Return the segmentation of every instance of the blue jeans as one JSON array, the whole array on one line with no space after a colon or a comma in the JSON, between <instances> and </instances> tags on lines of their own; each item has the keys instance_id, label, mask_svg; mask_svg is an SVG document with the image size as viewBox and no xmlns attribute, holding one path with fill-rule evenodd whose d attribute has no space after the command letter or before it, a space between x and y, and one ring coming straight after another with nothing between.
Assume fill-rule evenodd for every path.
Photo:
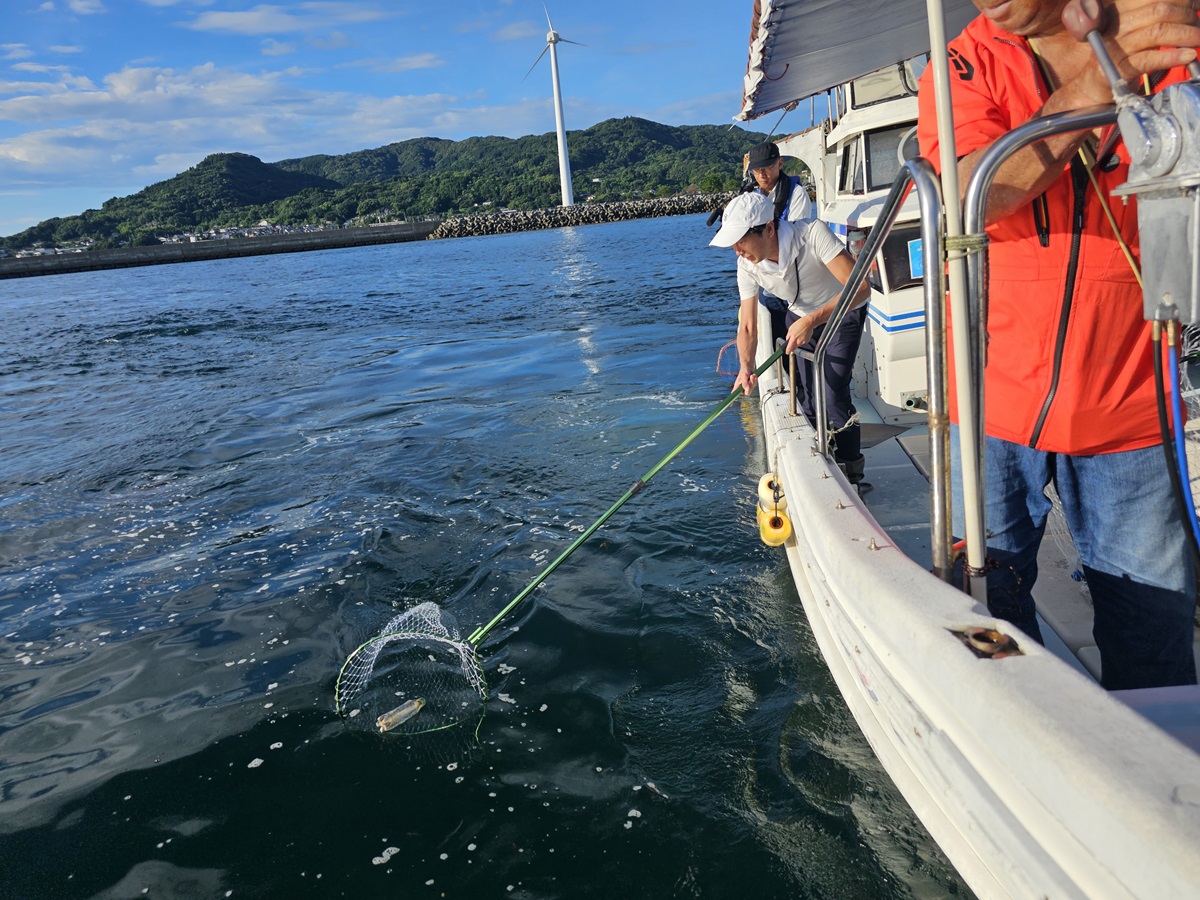
<instances>
[{"instance_id":1,"label":"blue jeans","mask_svg":"<svg viewBox=\"0 0 1200 900\"><path fill-rule=\"evenodd\" d=\"M1090 456L1048 453L988 436L985 452L987 556L1000 566L988 572L988 609L994 616L1008 620L1040 642L1032 590L1037 578L1037 555L1051 506L1044 489L1052 482L1056 487L1094 605L1093 635L1101 656L1101 684L1111 690L1197 683L1193 638L1196 589L1192 553L1181 515L1174 500L1161 446ZM954 532L964 534L958 429L952 425Z\"/></svg>"}]
</instances>

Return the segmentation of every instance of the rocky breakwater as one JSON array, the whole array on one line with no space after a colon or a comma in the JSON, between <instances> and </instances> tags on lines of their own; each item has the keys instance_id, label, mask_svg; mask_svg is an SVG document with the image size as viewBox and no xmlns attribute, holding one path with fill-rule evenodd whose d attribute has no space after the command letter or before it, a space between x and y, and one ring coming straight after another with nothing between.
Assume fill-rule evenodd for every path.
<instances>
[{"instance_id":1,"label":"rocky breakwater","mask_svg":"<svg viewBox=\"0 0 1200 900\"><path fill-rule=\"evenodd\" d=\"M689 194L666 198L598 203L586 203L575 206L536 210L513 211L451 218L445 220L429 235L430 239L477 236L612 222L643 218L708 213L722 206L732 197L732 193Z\"/></svg>"}]
</instances>

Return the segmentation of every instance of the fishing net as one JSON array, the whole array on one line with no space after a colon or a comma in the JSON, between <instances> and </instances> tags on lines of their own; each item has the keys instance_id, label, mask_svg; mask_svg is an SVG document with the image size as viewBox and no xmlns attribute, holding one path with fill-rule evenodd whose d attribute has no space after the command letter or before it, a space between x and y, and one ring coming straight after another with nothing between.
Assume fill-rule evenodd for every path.
<instances>
[{"instance_id":1,"label":"fishing net","mask_svg":"<svg viewBox=\"0 0 1200 900\"><path fill-rule=\"evenodd\" d=\"M482 716L487 686L473 646L462 640L451 619L435 603L424 602L392 618L379 634L362 644L348 656L339 673L335 689L336 710L359 728L405 735L421 734L445 729ZM400 720L393 723L382 717L390 716Z\"/></svg>"}]
</instances>

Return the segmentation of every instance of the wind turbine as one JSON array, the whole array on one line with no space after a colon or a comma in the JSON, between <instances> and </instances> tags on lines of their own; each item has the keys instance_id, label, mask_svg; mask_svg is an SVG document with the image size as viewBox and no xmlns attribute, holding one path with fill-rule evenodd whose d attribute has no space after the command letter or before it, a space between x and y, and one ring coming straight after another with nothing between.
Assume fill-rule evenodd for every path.
<instances>
[{"instance_id":1,"label":"wind turbine","mask_svg":"<svg viewBox=\"0 0 1200 900\"><path fill-rule=\"evenodd\" d=\"M580 43L561 38L554 29L547 10L544 5L549 29L546 39L547 43L526 76L530 74L548 50L550 54L554 103L555 108L557 140L562 197L562 206L567 207L573 206L573 194L569 159L564 126L561 92L557 59L556 45L561 42L585 46Z\"/></svg>"}]
</instances>

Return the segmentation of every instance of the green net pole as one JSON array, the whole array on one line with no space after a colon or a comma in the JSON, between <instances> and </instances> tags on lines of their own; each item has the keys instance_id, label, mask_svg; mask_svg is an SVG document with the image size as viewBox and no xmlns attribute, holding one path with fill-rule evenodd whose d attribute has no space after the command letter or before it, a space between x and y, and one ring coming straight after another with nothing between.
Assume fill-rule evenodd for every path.
<instances>
[{"instance_id":1,"label":"green net pole","mask_svg":"<svg viewBox=\"0 0 1200 900\"><path fill-rule=\"evenodd\" d=\"M745 393L740 387L733 391L681 442L668 453L653 467L639 479L602 515L487 624L475 630L467 639L468 644L478 645L493 627L534 590L564 561L630 499L642 489L664 467L680 453L714 421L727 407ZM754 373L759 376L784 354L784 348L780 346Z\"/></svg>"}]
</instances>

